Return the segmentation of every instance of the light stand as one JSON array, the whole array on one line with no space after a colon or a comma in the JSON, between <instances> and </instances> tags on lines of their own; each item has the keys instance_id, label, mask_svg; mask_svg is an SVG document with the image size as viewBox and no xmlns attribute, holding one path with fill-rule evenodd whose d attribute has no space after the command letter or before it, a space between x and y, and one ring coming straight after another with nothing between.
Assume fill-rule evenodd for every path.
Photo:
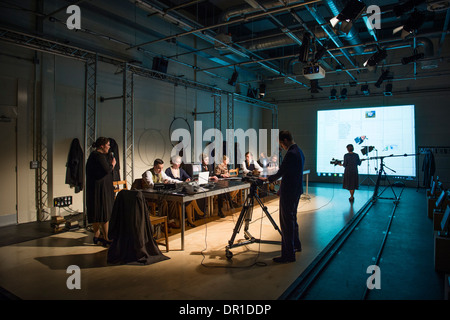
<instances>
[{"instance_id":1,"label":"light stand","mask_svg":"<svg viewBox=\"0 0 450 320\"><path fill-rule=\"evenodd\" d=\"M233 253L229 250L232 248L241 246L256 242L259 243L280 244L280 241L264 241L260 239L256 239L248 232L249 224L252 218L253 207L255 198L266 215L276 230L281 234L280 230L265 206L263 204L258 196L256 192L258 185L262 185L263 181L256 178L251 180L250 191L245 201L239 217L237 221L231 237L226 248L226 256L228 260L232 259ZM244 236L247 241L243 241L238 243L234 243L236 236L240 231L241 227L245 222L244 232Z\"/></svg>"},{"instance_id":2,"label":"light stand","mask_svg":"<svg viewBox=\"0 0 450 320\"><path fill-rule=\"evenodd\" d=\"M362 154L365 156L367 155L367 174L363 181L359 184L363 184L364 181L367 180L371 181L373 185L375 183L372 179L369 174L370 170L370 167L369 154L374 148L374 146L366 146L361 149ZM368 181L367 186L369 186L370 185Z\"/></svg>"},{"instance_id":3,"label":"light stand","mask_svg":"<svg viewBox=\"0 0 450 320\"><path fill-rule=\"evenodd\" d=\"M396 195L394 188L393 190L393 186L390 182L386 173L385 168L389 169L390 170L395 173L396 171L388 167L384 164L384 158L389 157L396 157L405 156L403 157L411 156L415 156L416 154L406 154L402 155L391 155L387 156L375 157L369 158L372 159L380 159L380 165L378 173L378 176L374 191L372 198L372 202L376 202L377 199L385 199L394 200L394 203L398 203L400 199L400 197ZM386 180L388 184L381 193L378 193L380 186L380 182L382 179L382 175L384 175L385 179ZM393 192L394 196L393 198L381 197L381 196L387 188L391 188L392 192Z\"/></svg>"}]
</instances>

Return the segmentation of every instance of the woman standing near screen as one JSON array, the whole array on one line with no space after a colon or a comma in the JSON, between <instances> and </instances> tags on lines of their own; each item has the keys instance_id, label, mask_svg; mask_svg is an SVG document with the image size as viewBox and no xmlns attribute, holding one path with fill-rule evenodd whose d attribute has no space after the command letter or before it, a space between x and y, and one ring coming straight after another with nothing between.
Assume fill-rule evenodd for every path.
<instances>
[{"instance_id":1,"label":"woman standing near screen","mask_svg":"<svg viewBox=\"0 0 450 320\"><path fill-rule=\"evenodd\" d=\"M359 188L359 182L358 167L361 163L361 161L358 154L354 153L354 148L352 144L346 146L348 153L344 155L344 160L340 165L344 167L343 188L349 190L350 194L349 202L354 202L354 194L355 190Z\"/></svg>"}]
</instances>

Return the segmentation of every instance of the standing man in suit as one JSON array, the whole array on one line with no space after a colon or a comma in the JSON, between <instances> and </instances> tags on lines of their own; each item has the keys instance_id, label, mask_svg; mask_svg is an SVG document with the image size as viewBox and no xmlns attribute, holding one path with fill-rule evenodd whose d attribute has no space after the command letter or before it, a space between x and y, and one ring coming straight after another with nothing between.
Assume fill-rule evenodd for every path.
<instances>
[{"instance_id":1,"label":"standing man in suit","mask_svg":"<svg viewBox=\"0 0 450 320\"><path fill-rule=\"evenodd\" d=\"M296 260L295 255L295 251L301 251L301 243L299 237L299 229L297 221L297 210L300 197L303 192L303 171L305 158L302 151L293 140L292 134L288 131L280 131L279 136L279 144L287 152L277 173L266 178L259 178L264 180L266 179L271 183L282 177L279 193L280 198L279 203L279 208L280 224L282 236L282 243L281 256L273 259L274 262L281 263L293 262Z\"/></svg>"}]
</instances>

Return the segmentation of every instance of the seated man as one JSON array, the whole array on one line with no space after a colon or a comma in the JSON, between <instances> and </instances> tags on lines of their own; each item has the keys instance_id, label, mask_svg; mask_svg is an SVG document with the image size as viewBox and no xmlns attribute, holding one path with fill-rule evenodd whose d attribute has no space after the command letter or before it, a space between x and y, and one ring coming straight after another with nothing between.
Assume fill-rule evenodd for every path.
<instances>
[{"instance_id":1,"label":"seated man","mask_svg":"<svg viewBox=\"0 0 450 320\"><path fill-rule=\"evenodd\" d=\"M257 162L253 160L253 156L251 152L247 152L245 155L245 161L243 161L242 166L243 172L245 175L255 170L259 171L260 173L264 170L263 169Z\"/></svg>"},{"instance_id":2,"label":"seated man","mask_svg":"<svg viewBox=\"0 0 450 320\"><path fill-rule=\"evenodd\" d=\"M155 159L153 168L150 169L144 172L142 176L142 186L144 189L149 188L153 188L154 184L159 183L178 183L181 181L168 177L163 171L164 164L163 160L159 159Z\"/></svg>"},{"instance_id":3,"label":"seated man","mask_svg":"<svg viewBox=\"0 0 450 320\"><path fill-rule=\"evenodd\" d=\"M166 169L165 174L169 177L180 181L187 182L191 181L191 177L188 175L184 169L180 168L180 166L182 162L182 158L179 156L173 156L171 160L172 166Z\"/></svg>"},{"instance_id":4,"label":"seated man","mask_svg":"<svg viewBox=\"0 0 450 320\"><path fill-rule=\"evenodd\" d=\"M146 171L142 174L142 188L144 189L153 188L155 184L162 183L179 183L180 181L169 177L163 172L163 168L164 164L163 160L159 159L155 159L153 168ZM159 210L158 215L163 216L168 216L169 222L173 225L174 220L179 219L177 215L177 206L175 202L168 203L168 201L164 199L158 199L157 203Z\"/></svg>"}]
</instances>

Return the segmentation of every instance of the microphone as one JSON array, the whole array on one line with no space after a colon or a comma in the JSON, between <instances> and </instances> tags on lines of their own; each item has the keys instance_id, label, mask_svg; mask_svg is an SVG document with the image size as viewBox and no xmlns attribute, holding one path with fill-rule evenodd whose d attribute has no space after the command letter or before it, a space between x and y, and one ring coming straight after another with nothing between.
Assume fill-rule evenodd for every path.
<instances>
[{"instance_id":1,"label":"microphone","mask_svg":"<svg viewBox=\"0 0 450 320\"><path fill-rule=\"evenodd\" d=\"M111 157L111 160L115 158L114 156L114 152L112 152L110 153Z\"/></svg>"}]
</instances>

